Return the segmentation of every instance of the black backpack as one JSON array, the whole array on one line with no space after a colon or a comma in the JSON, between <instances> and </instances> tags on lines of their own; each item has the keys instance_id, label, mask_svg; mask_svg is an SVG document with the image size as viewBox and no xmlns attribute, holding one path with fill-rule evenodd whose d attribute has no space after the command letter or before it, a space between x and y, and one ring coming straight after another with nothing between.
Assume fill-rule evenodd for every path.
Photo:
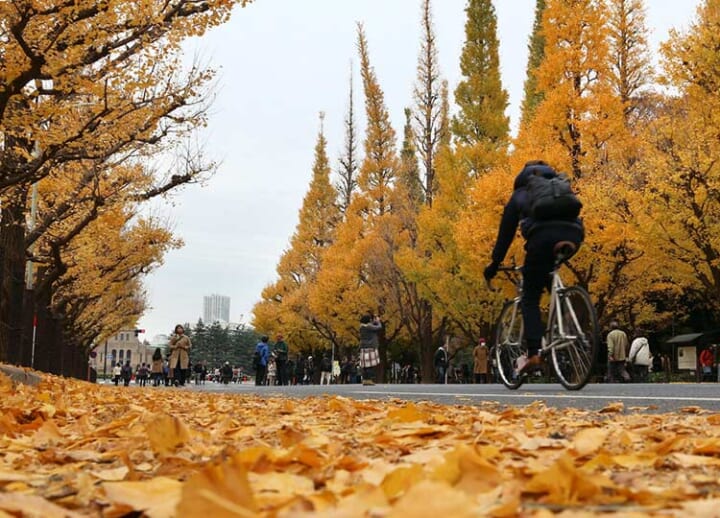
<instances>
[{"instance_id":1,"label":"black backpack","mask_svg":"<svg viewBox=\"0 0 720 518\"><path fill-rule=\"evenodd\" d=\"M539 171L529 176L527 185L529 216L536 220L572 220L578 217L582 208L582 204L573 191L568 177L563 174L550 175Z\"/></svg>"},{"instance_id":2,"label":"black backpack","mask_svg":"<svg viewBox=\"0 0 720 518\"><path fill-rule=\"evenodd\" d=\"M253 357L253 367L257 368L261 367L262 358L261 354L259 350L256 350Z\"/></svg>"}]
</instances>

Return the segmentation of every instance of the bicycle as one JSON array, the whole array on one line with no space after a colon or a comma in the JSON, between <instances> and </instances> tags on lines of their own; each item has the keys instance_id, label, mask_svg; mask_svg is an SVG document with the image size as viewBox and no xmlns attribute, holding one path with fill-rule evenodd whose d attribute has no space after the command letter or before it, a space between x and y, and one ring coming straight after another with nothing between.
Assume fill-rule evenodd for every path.
<instances>
[{"instance_id":1,"label":"bicycle","mask_svg":"<svg viewBox=\"0 0 720 518\"><path fill-rule=\"evenodd\" d=\"M554 245L555 261L553 269L548 273L552 276L549 315L540 351L541 357L551 356L553 369L560 383L568 390L581 390L589 381L594 367L600 340L597 314L588 292L580 286L565 287L558 272L560 266L574 254L576 247L574 243L565 241ZM510 389L517 389L524 383L527 373L519 373L523 365L523 354L527 360L525 347L522 340L524 331L520 305L522 294L522 282L521 267L505 266L500 268L516 286L516 296L504 304L496 325L495 341L493 347L499 375L504 385Z\"/></svg>"}]
</instances>

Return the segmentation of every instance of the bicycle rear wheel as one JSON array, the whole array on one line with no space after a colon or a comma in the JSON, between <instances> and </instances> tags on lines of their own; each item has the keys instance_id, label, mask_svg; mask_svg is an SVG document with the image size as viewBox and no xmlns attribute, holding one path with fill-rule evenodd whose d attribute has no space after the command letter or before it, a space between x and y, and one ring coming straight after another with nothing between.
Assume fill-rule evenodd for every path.
<instances>
[{"instance_id":1,"label":"bicycle rear wheel","mask_svg":"<svg viewBox=\"0 0 720 518\"><path fill-rule=\"evenodd\" d=\"M505 304L501 312L496 325L496 332L494 346L498 373L503 384L510 389L517 389L523 384L523 378L517 375L517 360L525 352L522 345L523 327L522 317L519 306L513 300Z\"/></svg>"},{"instance_id":2,"label":"bicycle rear wheel","mask_svg":"<svg viewBox=\"0 0 720 518\"><path fill-rule=\"evenodd\" d=\"M555 344L552 348L553 367L560 382L567 390L578 390L584 387L591 378L599 345L599 324L594 306L587 291L578 286L572 286L564 290L560 297L559 309L564 332L561 336L555 323L556 317L552 314L551 319L550 343Z\"/></svg>"}]
</instances>

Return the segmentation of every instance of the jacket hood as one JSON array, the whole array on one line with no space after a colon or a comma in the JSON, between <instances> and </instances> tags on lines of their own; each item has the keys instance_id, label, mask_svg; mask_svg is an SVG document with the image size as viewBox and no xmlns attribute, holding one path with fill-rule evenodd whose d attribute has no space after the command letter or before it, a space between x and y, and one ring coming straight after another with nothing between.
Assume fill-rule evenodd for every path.
<instances>
[{"instance_id":1,"label":"jacket hood","mask_svg":"<svg viewBox=\"0 0 720 518\"><path fill-rule=\"evenodd\" d=\"M530 165L523 168L517 176L515 180L513 189L516 190L527 185L529 177L533 175L539 175L551 178L557 176L556 171L548 165Z\"/></svg>"}]
</instances>

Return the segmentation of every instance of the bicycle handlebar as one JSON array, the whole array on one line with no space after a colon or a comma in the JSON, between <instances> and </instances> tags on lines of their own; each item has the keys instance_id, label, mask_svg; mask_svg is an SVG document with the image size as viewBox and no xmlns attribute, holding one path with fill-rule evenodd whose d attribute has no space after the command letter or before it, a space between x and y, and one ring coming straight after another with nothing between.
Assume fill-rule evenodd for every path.
<instances>
[{"instance_id":1,"label":"bicycle handlebar","mask_svg":"<svg viewBox=\"0 0 720 518\"><path fill-rule=\"evenodd\" d=\"M497 271L506 273L509 280L516 282L516 277L513 275L522 270L522 266L517 266L513 265L507 266L502 266L502 265L498 267ZM489 290L495 292L499 290L492 286L492 280L486 280L486 285Z\"/></svg>"}]
</instances>

